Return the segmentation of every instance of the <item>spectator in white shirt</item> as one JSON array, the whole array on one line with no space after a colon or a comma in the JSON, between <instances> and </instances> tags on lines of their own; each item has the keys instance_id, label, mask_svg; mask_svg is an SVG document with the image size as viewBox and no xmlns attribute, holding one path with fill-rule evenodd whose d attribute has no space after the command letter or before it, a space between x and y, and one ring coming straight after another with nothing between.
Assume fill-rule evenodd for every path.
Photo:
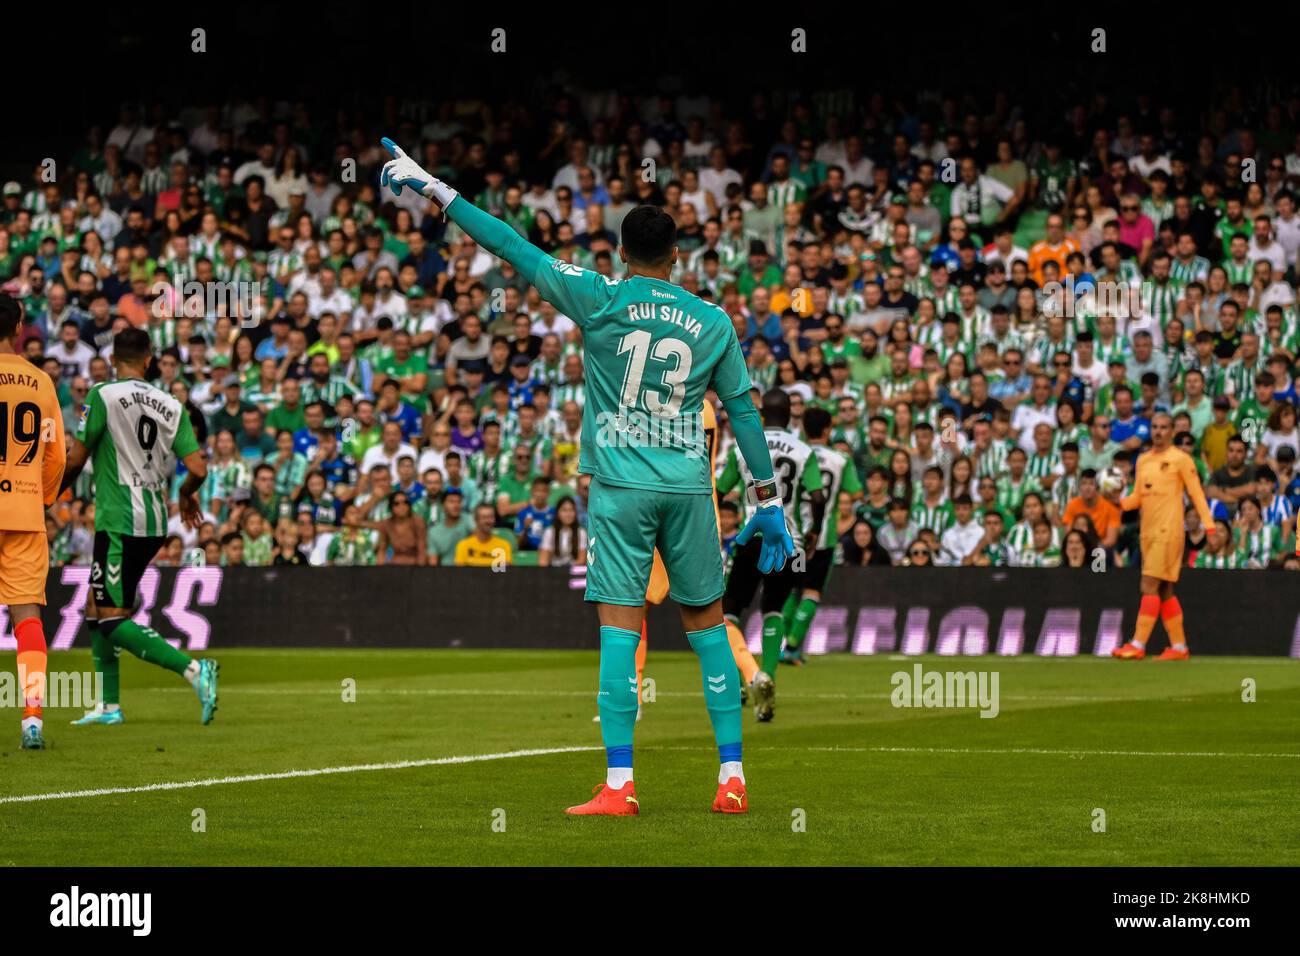
<instances>
[{"instance_id":1,"label":"spectator in white shirt","mask_svg":"<svg viewBox=\"0 0 1300 956\"><path fill-rule=\"evenodd\" d=\"M969 559L973 559L984 542L985 531L981 523L974 519L972 500L968 494L960 494L952 501L955 521L943 534L940 540L940 548L934 563L945 566L959 566L970 563Z\"/></svg>"},{"instance_id":2,"label":"spectator in white shirt","mask_svg":"<svg viewBox=\"0 0 1300 956\"><path fill-rule=\"evenodd\" d=\"M97 233L106 245L111 245L123 228L122 219L110 208L105 206L101 198L95 193L89 193L85 200L87 215L82 218L78 226L82 233L93 231Z\"/></svg>"},{"instance_id":3,"label":"spectator in white shirt","mask_svg":"<svg viewBox=\"0 0 1300 956\"><path fill-rule=\"evenodd\" d=\"M80 326L76 320L71 318L63 321L60 327L58 343L50 348L48 355L58 361L62 369L62 378L70 380L77 375L88 379L90 362L97 354L94 348L80 338Z\"/></svg>"},{"instance_id":4,"label":"spectator in white shirt","mask_svg":"<svg viewBox=\"0 0 1300 956\"><path fill-rule=\"evenodd\" d=\"M1289 190L1283 190L1274 199L1277 216L1273 223L1277 242L1283 247L1288 265L1294 265L1300 245L1300 215L1297 215L1295 197Z\"/></svg>"},{"instance_id":5,"label":"spectator in white shirt","mask_svg":"<svg viewBox=\"0 0 1300 956\"><path fill-rule=\"evenodd\" d=\"M719 208L726 204L726 187L732 183L743 186L743 180L739 172L727 166L725 150L720 146L714 146L709 152L709 165L699 171L699 183L701 188L710 193Z\"/></svg>"},{"instance_id":6,"label":"spectator in white shirt","mask_svg":"<svg viewBox=\"0 0 1300 956\"><path fill-rule=\"evenodd\" d=\"M413 446L403 441L400 422L390 421L383 425L381 442L367 450L362 459L360 470L362 475L367 476L376 465L382 465L388 468L395 483L397 480L397 462L400 457L409 456L414 463L419 456Z\"/></svg>"},{"instance_id":7,"label":"spectator in white shirt","mask_svg":"<svg viewBox=\"0 0 1300 956\"><path fill-rule=\"evenodd\" d=\"M1028 454L1034 453L1034 429L1038 424L1045 423L1054 428L1056 423L1056 413L1055 404L1051 399L1051 384L1047 375L1039 375L1034 378L1029 400L1018 404L1012 416L1011 429L1020 447Z\"/></svg>"},{"instance_id":8,"label":"spectator in white shirt","mask_svg":"<svg viewBox=\"0 0 1300 956\"><path fill-rule=\"evenodd\" d=\"M256 158L243 163L235 170L234 180L237 185L241 185L249 178L255 175L261 177L264 183L269 184L274 177L276 172L274 157L275 152L274 145L268 142L263 144L258 147Z\"/></svg>"},{"instance_id":9,"label":"spectator in white shirt","mask_svg":"<svg viewBox=\"0 0 1300 956\"><path fill-rule=\"evenodd\" d=\"M1267 215L1260 215L1255 218L1253 225L1253 235L1249 244L1248 256L1252 261L1263 260L1270 262L1275 272L1280 275L1286 272L1287 264L1287 254L1282 245L1273 238L1272 222Z\"/></svg>"},{"instance_id":10,"label":"spectator in white shirt","mask_svg":"<svg viewBox=\"0 0 1300 956\"><path fill-rule=\"evenodd\" d=\"M573 193L577 193L579 189L579 170L586 168L591 168L597 186L603 185L603 177L599 169L590 166L589 159L589 147L587 141L581 138L574 138L569 147L569 162L558 170L552 180L552 188L557 189L563 186L568 186Z\"/></svg>"}]
</instances>

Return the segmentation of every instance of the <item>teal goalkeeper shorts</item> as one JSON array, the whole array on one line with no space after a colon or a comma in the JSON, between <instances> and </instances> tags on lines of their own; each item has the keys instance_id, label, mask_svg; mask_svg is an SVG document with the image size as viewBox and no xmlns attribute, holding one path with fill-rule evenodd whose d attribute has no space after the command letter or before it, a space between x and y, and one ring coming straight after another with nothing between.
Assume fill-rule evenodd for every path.
<instances>
[{"instance_id":1,"label":"teal goalkeeper shorts","mask_svg":"<svg viewBox=\"0 0 1300 956\"><path fill-rule=\"evenodd\" d=\"M669 597L683 606L705 606L720 598L724 591L723 568L714 503L710 494L660 493L611 485L593 476L590 488L588 523L588 551L586 601L631 606L644 605L656 546L669 576Z\"/></svg>"}]
</instances>

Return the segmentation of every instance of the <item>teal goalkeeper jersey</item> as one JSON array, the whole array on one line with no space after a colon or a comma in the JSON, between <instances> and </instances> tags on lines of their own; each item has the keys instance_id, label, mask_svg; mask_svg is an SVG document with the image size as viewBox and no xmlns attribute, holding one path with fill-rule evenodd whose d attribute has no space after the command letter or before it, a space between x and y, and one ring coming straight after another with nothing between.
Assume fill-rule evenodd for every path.
<instances>
[{"instance_id":1,"label":"teal goalkeeper jersey","mask_svg":"<svg viewBox=\"0 0 1300 956\"><path fill-rule=\"evenodd\" d=\"M712 388L723 402L748 392L751 385L743 354L729 318L723 310L666 281L639 276L608 278L545 254L522 239L513 229L460 198L449 204L446 214L487 250L512 263L521 275L536 285L541 295L582 329L586 391L579 468L608 484L667 493L712 494L712 479L700 410L707 390Z\"/></svg>"}]
</instances>

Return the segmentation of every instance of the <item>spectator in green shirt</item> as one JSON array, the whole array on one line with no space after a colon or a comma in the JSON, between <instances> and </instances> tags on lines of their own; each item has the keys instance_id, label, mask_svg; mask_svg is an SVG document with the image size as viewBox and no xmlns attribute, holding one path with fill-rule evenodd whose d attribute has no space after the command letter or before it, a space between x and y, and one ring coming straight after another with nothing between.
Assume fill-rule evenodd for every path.
<instances>
[{"instance_id":1,"label":"spectator in green shirt","mask_svg":"<svg viewBox=\"0 0 1300 956\"><path fill-rule=\"evenodd\" d=\"M210 415L209 425L211 434L215 434L223 430L228 430L237 435L242 423L242 416L245 411L253 411L257 407L242 399L242 384L239 374L231 373L222 381L225 397L225 403Z\"/></svg>"},{"instance_id":2,"label":"spectator in green shirt","mask_svg":"<svg viewBox=\"0 0 1300 956\"><path fill-rule=\"evenodd\" d=\"M760 285L772 289L780 287L782 279L780 271L772 262L766 245L762 239L753 239L750 243L748 262L737 278L738 289L743 296L748 297L755 287Z\"/></svg>"},{"instance_id":3,"label":"spectator in green shirt","mask_svg":"<svg viewBox=\"0 0 1300 956\"><path fill-rule=\"evenodd\" d=\"M469 516L464 513L464 498L458 489L450 488L444 494L442 504L442 515L439 521L429 523L427 533L427 560L430 565L454 565L456 545L473 531L473 523Z\"/></svg>"},{"instance_id":4,"label":"spectator in green shirt","mask_svg":"<svg viewBox=\"0 0 1300 956\"><path fill-rule=\"evenodd\" d=\"M374 362L376 376L396 379L400 383L402 400L417 409L423 409L423 401L428 380L428 366L427 359L416 354L412 348L410 334L403 330L393 332L391 353L377 357Z\"/></svg>"},{"instance_id":5,"label":"spectator in green shirt","mask_svg":"<svg viewBox=\"0 0 1300 956\"><path fill-rule=\"evenodd\" d=\"M511 468L500 480L496 499L497 525L513 529L516 516L528 506L531 496L531 483L535 476L532 465L533 456L528 445L523 442L516 444L511 454Z\"/></svg>"},{"instance_id":6,"label":"spectator in green shirt","mask_svg":"<svg viewBox=\"0 0 1300 956\"><path fill-rule=\"evenodd\" d=\"M342 430L345 454L360 463L368 450L382 441L382 426L376 419L374 402L369 399L361 399L356 404L354 419L342 423Z\"/></svg>"},{"instance_id":7,"label":"spectator in green shirt","mask_svg":"<svg viewBox=\"0 0 1300 956\"><path fill-rule=\"evenodd\" d=\"M266 464L275 469L275 491L277 495L291 500L296 498L302 489L309 466L307 457L295 450L294 433L286 429L282 429L276 433L276 454L266 460Z\"/></svg>"},{"instance_id":8,"label":"spectator in green shirt","mask_svg":"<svg viewBox=\"0 0 1300 956\"><path fill-rule=\"evenodd\" d=\"M267 416L265 426L267 433L274 435L282 431L295 432L306 427L305 411L301 398L301 385L297 379L286 379L281 386L281 400Z\"/></svg>"}]
</instances>

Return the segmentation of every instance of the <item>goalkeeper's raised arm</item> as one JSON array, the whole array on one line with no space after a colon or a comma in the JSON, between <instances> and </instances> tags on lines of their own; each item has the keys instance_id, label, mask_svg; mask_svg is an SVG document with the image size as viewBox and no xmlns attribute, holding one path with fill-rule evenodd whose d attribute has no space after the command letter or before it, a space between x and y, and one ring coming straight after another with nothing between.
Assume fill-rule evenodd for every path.
<instances>
[{"instance_id":1,"label":"goalkeeper's raised arm","mask_svg":"<svg viewBox=\"0 0 1300 956\"><path fill-rule=\"evenodd\" d=\"M389 188L394 195L400 195L403 188L413 189L442 208L445 214L479 245L494 255L511 263L522 277L537 287L540 295L581 327L585 326L589 318L612 294L612 286L601 276L556 259L525 240L510 226L461 197L456 190L434 177L413 160L392 140L386 137L380 141L393 157L383 167L380 178L381 186Z\"/></svg>"}]
</instances>

